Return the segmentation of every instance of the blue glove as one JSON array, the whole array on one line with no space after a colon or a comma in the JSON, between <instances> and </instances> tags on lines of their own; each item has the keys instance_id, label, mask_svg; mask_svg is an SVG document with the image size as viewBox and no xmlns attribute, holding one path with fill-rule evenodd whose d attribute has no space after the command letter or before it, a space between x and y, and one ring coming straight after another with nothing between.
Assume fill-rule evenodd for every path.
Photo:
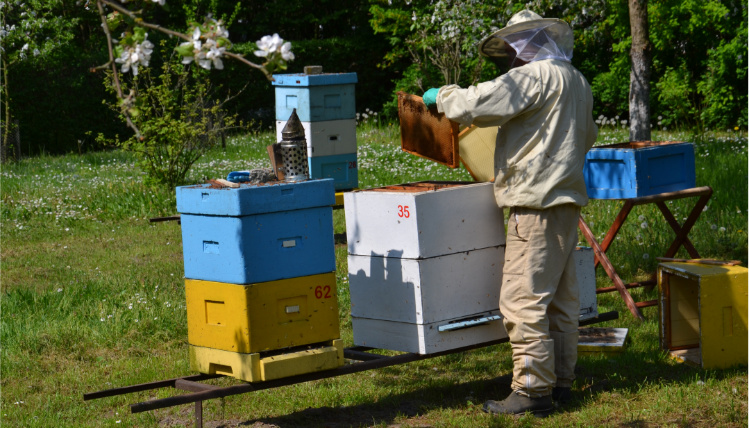
<instances>
[{"instance_id":1,"label":"blue glove","mask_svg":"<svg viewBox=\"0 0 749 428\"><path fill-rule=\"evenodd\" d=\"M439 88L430 88L424 93L423 97L423 101L427 108L431 108L436 107L436 101L439 90Z\"/></svg>"}]
</instances>

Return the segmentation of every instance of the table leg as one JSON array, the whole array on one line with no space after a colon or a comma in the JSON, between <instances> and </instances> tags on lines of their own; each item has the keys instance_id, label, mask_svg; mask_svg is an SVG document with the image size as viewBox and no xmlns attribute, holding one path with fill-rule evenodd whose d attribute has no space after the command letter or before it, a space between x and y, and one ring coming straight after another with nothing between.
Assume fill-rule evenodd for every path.
<instances>
[{"instance_id":1,"label":"table leg","mask_svg":"<svg viewBox=\"0 0 749 428\"><path fill-rule=\"evenodd\" d=\"M597 259L606 272L609 277L614 283L617 290L632 314L641 321L645 319L640 310L627 290L626 286L616 272L612 264L601 247L596 240L593 233L590 228L585 222L581 216L579 219L579 227L588 243L592 248Z\"/></svg>"},{"instance_id":2,"label":"table leg","mask_svg":"<svg viewBox=\"0 0 749 428\"><path fill-rule=\"evenodd\" d=\"M607 233L603 241L600 246L602 251L605 253L609 247L616 237L619 231L623 225L632 209L634 205L629 201L625 201L624 205L618 214ZM600 260L597 256L594 267L597 267L600 262Z\"/></svg>"}]
</instances>

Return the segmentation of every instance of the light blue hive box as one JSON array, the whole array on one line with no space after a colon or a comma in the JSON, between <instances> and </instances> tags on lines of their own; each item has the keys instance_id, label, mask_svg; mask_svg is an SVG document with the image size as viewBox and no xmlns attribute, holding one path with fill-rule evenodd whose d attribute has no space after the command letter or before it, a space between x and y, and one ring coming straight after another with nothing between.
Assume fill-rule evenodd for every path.
<instances>
[{"instance_id":1,"label":"light blue hive box","mask_svg":"<svg viewBox=\"0 0 749 428\"><path fill-rule=\"evenodd\" d=\"M335 270L335 263L332 206L335 202L334 184L332 178L291 183L241 184L239 188L214 188L208 184L177 187L177 209L181 216L185 278L239 284L250 284L331 272Z\"/></svg>"},{"instance_id":2,"label":"light blue hive box","mask_svg":"<svg viewBox=\"0 0 749 428\"><path fill-rule=\"evenodd\" d=\"M695 187L695 170L694 147L692 143L680 143L636 142L595 147L587 153L583 169L588 197L595 199L626 199L677 191Z\"/></svg>"}]
</instances>

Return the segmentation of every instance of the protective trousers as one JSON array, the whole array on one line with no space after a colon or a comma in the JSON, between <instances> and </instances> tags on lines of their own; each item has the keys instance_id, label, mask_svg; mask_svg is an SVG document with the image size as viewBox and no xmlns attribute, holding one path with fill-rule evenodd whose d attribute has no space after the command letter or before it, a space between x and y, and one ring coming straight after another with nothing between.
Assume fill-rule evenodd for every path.
<instances>
[{"instance_id":1,"label":"protective trousers","mask_svg":"<svg viewBox=\"0 0 749 428\"><path fill-rule=\"evenodd\" d=\"M509 214L503 280L500 295L500 309L511 344L513 357L513 374L512 389L524 395L535 397L550 395L553 386L570 387L574 378L574 370L577 358L579 310L579 291L576 278L573 254L578 241L577 231L580 208L572 203L541 210L518 207L511 208Z\"/></svg>"}]
</instances>

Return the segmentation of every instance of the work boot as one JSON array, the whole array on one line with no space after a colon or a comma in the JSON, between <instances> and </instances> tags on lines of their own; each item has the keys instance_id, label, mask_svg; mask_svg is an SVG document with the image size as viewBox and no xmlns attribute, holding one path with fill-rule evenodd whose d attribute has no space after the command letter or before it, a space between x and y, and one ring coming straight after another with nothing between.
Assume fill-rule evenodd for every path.
<instances>
[{"instance_id":1,"label":"work boot","mask_svg":"<svg viewBox=\"0 0 749 428\"><path fill-rule=\"evenodd\" d=\"M529 397L521 395L514 390L505 400L501 401L488 400L483 406L483 411L495 414L522 414L530 412L534 414L543 414L552 410L552 400L551 395L540 397Z\"/></svg>"},{"instance_id":2,"label":"work boot","mask_svg":"<svg viewBox=\"0 0 749 428\"><path fill-rule=\"evenodd\" d=\"M572 399L571 387L553 387L551 396L556 405L564 405L569 403Z\"/></svg>"}]
</instances>

